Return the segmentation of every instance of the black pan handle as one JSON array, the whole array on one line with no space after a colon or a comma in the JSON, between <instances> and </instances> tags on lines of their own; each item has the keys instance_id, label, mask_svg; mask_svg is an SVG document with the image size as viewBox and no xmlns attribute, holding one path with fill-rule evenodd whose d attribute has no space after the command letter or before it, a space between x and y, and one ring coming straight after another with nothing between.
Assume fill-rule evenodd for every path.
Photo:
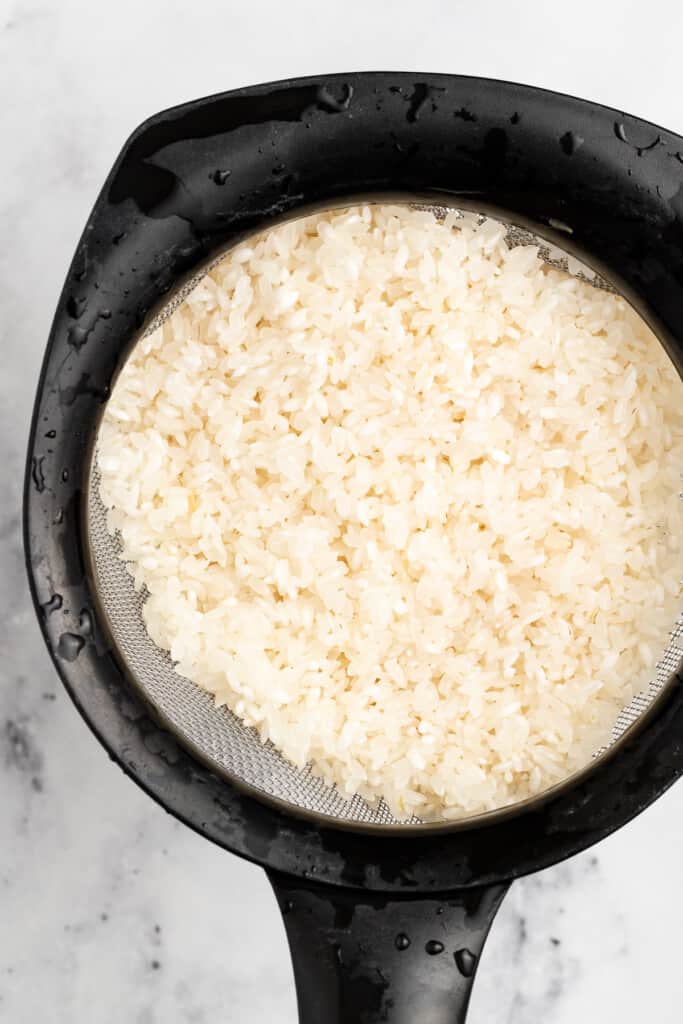
<instances>
[{"instance_id":1,"label":"black pan handle","mask_svg":"<svg viewBox=\"0 0 683 1024\"><path fill-rule=\"evenodd\" d=\"M474 976L487 934L509 883L450 893L442 897L406 897L331 886L270 872L269 876L284 918L294 969L300 1024L464 1024Z\"/></svg>"}]
</instances>

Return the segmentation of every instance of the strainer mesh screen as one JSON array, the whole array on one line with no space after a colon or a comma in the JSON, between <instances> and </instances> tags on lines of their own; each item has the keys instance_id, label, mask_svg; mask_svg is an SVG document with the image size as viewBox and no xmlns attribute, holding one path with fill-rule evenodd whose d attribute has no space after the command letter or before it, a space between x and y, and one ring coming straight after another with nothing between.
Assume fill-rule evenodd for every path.
<instances>
[{"instance_id":1,"label":"strainer mesh screen","mask_svg":"<svg viewBox=\"0 0 683 1024\"><path fill-rule=\"evenodd\" d=\"M108 533L105 509L100 499L96 446L88 489L88 529L95 583L111 635L130 675L172 727L180 740L199 751L212 765L266 796L274 797L294 807L338 819L376 825L420 824L417 818L400 821L394 818L383 801L374 807L358 796L349 800L312 773L309 767L300 770L288 762L271 743L262 744L255 730L247 727L226 707L215 707L213 697L175 671L170 656L155 645L146 631L141 612L146 595L135 591L132 578L120 556L120 541ZM623 708L614 726L610 743L597 750L595 756L601 756L651 705L683 661L683 615L673 629L650 684ZM537 244L546 262L586 277L594 286L613 290L606 281L568 262L565 255L525 229L509 226L508 244ZM186 283L149 327L148 334L169 317L204 274Z\"/></svg>"}]
</instances>

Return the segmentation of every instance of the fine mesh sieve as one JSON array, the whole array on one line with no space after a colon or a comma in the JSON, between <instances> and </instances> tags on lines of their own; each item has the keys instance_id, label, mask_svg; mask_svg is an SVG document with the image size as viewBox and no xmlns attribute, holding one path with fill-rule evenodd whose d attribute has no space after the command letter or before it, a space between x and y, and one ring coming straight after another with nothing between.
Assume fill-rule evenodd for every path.
<instances>
[{"instance_id":1,"label":"fine mesh sieve","mask_svg":"<svg viewBox=\"0 0 683 1024\"><path fill-rule=\"evenodd\" d=\"M383 801L373 806L359 796L349 799L315 775L309 767L299 769L285 759L271 743L262 744L255 729L246 727L227 707L216 707L212 696L175 671L169 654L157 647L148 635L141 613L146 594L135 591L132 578L120 556L120 540L108 533L105 510L98 493L97 444L94 445L87 497L87 532L93 577L102 613L126 671L180 740L214 768L263 797L285 803L290 810L322 816L331 822L374 826L423 825L419 818L396 819ZM594 760L609 751L648 710L680 666L683 656L683 616L679 616L668 638L662 640L662 650L650 683L623 708L615 723L609 743L595 752ZM617 291L610 282L529 229L507 223L507 241L510 246L534 244L547 264L575 274L599 289ZM204 270L179 289L142 335L151 333L170 316L205 274ZM563 230L565 226L555 222L554 229Z\"/></svg>"}]
</instances>

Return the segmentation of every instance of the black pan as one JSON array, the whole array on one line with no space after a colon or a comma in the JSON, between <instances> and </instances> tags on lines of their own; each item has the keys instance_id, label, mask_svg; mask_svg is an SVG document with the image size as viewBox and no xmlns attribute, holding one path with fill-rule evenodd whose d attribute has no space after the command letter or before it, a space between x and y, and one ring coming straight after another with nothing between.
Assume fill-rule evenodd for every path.
<instances>
[{"instance_id":1,"label":"black pan","mask_svg":"<svg viewBox=\"0 0 683 1024\"><path fill-rule=\"evenodd\" d=\"M176 290L236 240L279 219L358 198L417 197L438 204L492 210L579 255L619 288L654 328L680 372L683 367L683 139L644 121L585 101L509 83L453 76L370 73L281 82L209 97L153 116L132 134L113 167L85 228L59 301L40 378L29 445L25 493L25 548L30 582L38 617L57 670L79 711L115 761L159 803L202 835L266 867L283 913L294 963L300 1018L306 1024L389 1021L399 1023L463 1021L479 954L501 899L513 878L548 866L600 840L647 807L683 773L683 680L673 662L668 682L650 708L593 767L538 801L477 821L442 828L386 829L336 820L268 799L211 765L177 736L142 695L109 631L94 579L86 525L86 494L95 433L113 378L134 341Z\"/></svg>"}]
</instances>

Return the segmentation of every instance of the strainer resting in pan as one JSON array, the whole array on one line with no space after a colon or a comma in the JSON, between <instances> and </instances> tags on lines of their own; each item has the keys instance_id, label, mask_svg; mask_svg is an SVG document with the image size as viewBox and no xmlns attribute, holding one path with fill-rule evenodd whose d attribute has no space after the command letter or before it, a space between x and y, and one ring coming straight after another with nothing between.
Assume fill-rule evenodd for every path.
<instances>
[{"instance_id":1,"label":"strainer resting in pan","mask_svg":"<svg viewBox=\"0 0 683 1024\"><path fill-rule=\"evenodd\" d=\"M153 118L131 137L103 189L77 252L58 308L36 403L26 485L26 543L30 577L43 629L59 670L82 713L114 756L157 799L208 837L267 866L286 918L302 1021L464 1021L472 975L491 920L510 878L556 861L610 832L655 798L683 769L681 747L680 624L663 643L653 683L621 712L609 748L599 750L590 766L540 798L456 823L395 819L385 805L346 799L307 769L299 770L179 673L146 634L138 594L108 530L97 487L96 430L114 376L134 340L174 306L213 257L240 238L280 217L318 206L342 206L350 197L395 198L439 206L501 211L512 244L534 239L550 262L574 254L599 273L592 284L621 291L650 323L680 372L683 326L683 268L680 139L647 124L573 99L511 85L451 77L370 74L260 87L203 100Z\"/></svg>"},{"instance_id":2,"label":"strainer resting in pan","mask_svg":"<svg viewBox=\"0 0 683 1024\"><path fill-rule=\"evenodd\" d=\"M170 655L151 639L141 611L147 597L133 586L132 567L123 568L120 536L107 526L107 515L103 500L99 466L102 447L97 433L88 488L86 538L100 610L119 654L125 661L127 671L180 738L216 769L224 771L236 782L254 789L257 793L333 819L377 825L422 825L420 817L392 812L383 799L372 805L359 797L351 799L332 786L324 784L309 764L303 771L280 754L273 743L262 744L256 730L247 728L225 705L219 706L174 666ZM643 713L670 677L680 658L675 637L669 637L674 618L666 614L659 639L662 657L651 683L632 700L623 697L624 706L613 731L612 743ZM592 288L612 290L605 280L582 272L579 265L529 231L507 226L507 246L534 245L543 253L546 262L566 271L569 265ZM107 454L120 467L106 474L108 479L122 475L128 447L127 436L116 427L121 416L125 424L133 412L129 405L117 405L108 429ZM191 280L156 318L144 337L154 334L176 310L179 300L196 283ZM378 217L396 217L401 207L379 208ZM190 326L184 319L168 335L169 339ZM181 366L173 358L168 364L172 375L181 372ZM452 211L457 223L478 223ZM146 441L155 452L158 438L155 434ZM188 620L180 636L186 640L191 628ZM674 555L668 553L672 571L678 572ZM359 216L338 210L336 223L346 216ZM157 379L159 365L156 361L149 371ZM484 229L495 230L495 222L487 220ZM605 745L592 753L598 756L609 748ZM473 812L463 811L459 817L471 818ZM446 212L436 210L439 220ZM161 580L161 588L166 589L167 580ZM179 571L171 564L169 572Z\"/></svg>"}]
</instances>

